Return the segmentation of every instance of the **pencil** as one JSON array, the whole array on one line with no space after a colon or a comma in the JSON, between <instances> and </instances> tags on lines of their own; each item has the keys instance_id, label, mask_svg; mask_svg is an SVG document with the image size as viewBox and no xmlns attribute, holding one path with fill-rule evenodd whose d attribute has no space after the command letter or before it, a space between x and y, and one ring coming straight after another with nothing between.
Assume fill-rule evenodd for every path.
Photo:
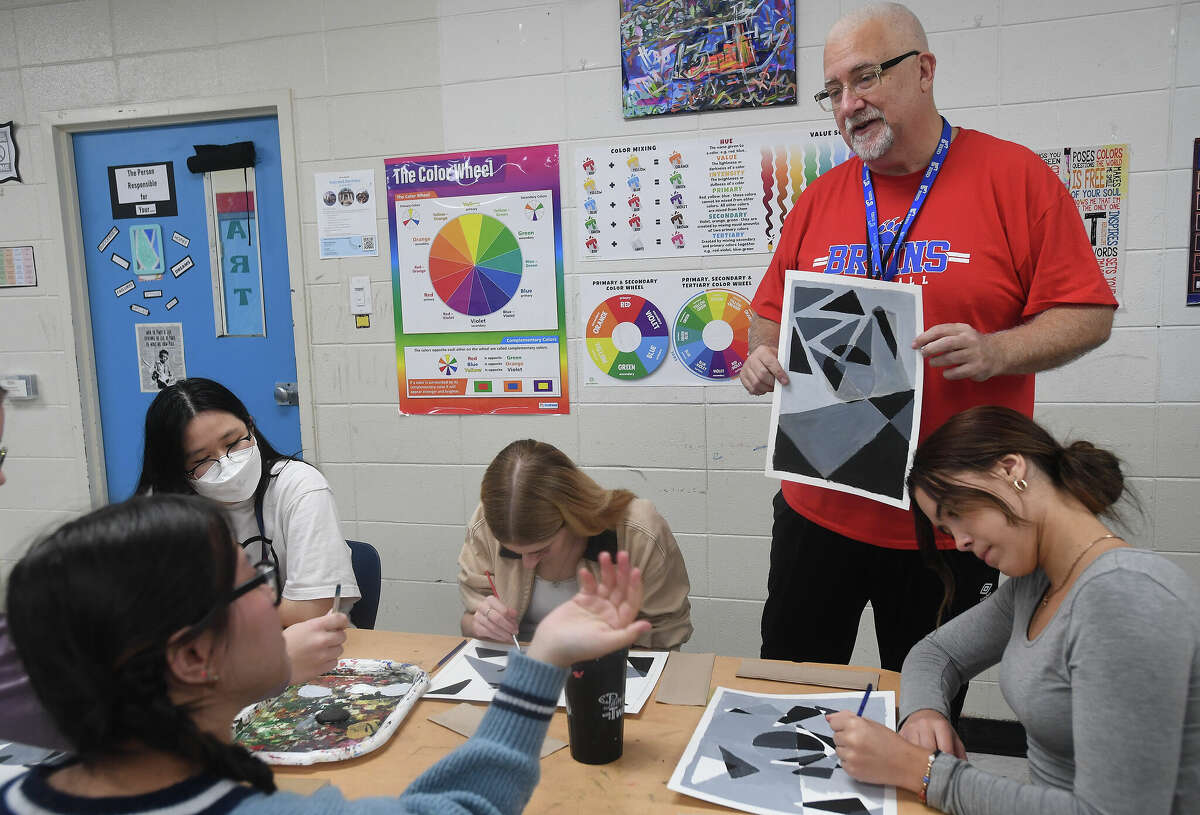
<instances>
[{"instance_id":1,"label":"pencil","mask_svg":"<svg viewBox=\"0 0 1200 815\"><path fill-rule=\"evenodd\" d=\"M866 705L872 690L872 684L868 683L864 696L860 704L857 714L858 718L862 716L865 710Z\"/></svg>"},{"instance_id":2,"label":"pencil","mask_svg":"<svg viewBox=\"0 0 1200 815\"><path fill-rule=\"evenodd\" d=\"M494 595L499 600L501 599L496 588L491 571L486 571L485 574L486 575ZM515 647L518 653L522 653L520 645L515 634L513 634L512 637Z\"/></svg>"},{"instance_id":3,"label":"pencil","mask_svg":"<svg viewBox=\"0 0 1200 815\"><path fill-rule=\"evenodd\" d=\"M336 586L333 601L330 612L335 614L340 612L340 603L342 586L339 582Z\"/></svg>"},{"instance_id":4,"label":"pencil","mask_svg":"<svg viewBox=\"0 0 1200 815\"><path fill-rule=\"evenodd\" d=\"M436 670L439 668L458 652L468 643L468 639L464 639L439 660L433 669Z\"/></svg>"}]
</instances>

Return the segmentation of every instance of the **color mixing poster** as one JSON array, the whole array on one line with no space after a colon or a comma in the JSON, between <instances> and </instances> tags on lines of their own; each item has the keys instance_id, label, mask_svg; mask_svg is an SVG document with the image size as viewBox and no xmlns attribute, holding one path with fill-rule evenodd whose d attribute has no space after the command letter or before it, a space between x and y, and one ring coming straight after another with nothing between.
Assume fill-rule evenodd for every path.
<instances>
[{"instance_id":1,"label":"color mixing poster","mask_svg":"<svg viewBox=\"0 0 1200 815\"><path fill-rule=\"evenodd\" d=\"M558 150L554 145L387 159L386 166L400 409L404 414L568 413L566 342Z\"/></svg>"},{"instance_id":2,"label":"color mixing poster","mask_svg":"<svg viewBox=\"0 0 1200 815\"><path fill-rule=\"evenodd\" d=\"M784 217L800 193L819 176L852 155L838 131L783 129L752 131L741 130L702 136L656 136L635 140L595 143L576 148L573 176L580 202L575 226L579 260L594 260L763 253L774 251Z\"/></svg>"},{"instance_id":3,"label":"color mixing poster","mask_svg":"<svg viewBox=\"0 0 1200 815\"><path fill-rule=\"evenodd\" d=\"M736 380L748 354L751 301L763 272L750 274L733 270L590 275L581 278L580 313L584 320L583 384L610 386L669 386L712 385Z\"/></svg>"}]
</instances>

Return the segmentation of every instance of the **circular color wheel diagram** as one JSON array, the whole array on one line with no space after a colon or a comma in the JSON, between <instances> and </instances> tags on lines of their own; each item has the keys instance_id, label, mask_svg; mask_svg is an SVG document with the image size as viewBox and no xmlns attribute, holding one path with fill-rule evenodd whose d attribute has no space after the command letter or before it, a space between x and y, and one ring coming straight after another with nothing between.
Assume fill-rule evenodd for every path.
<instances>
[{"instance_id":1,"label":"circular color wheel diagram","mask_svg":"<svg viewBox=\"0 0 1200 815\"><path fill-rule=\"evenodd\" d=\"M641 379L653 373L662 363L669 347L669 333L664 315L653 303L637 295L617 295L607 299L594 310L587 323L586 345L589 354L597 366L609 376L620 379Z\"/></svg>"},{"instance_id":2,"label":"circular color wheel diagram","mask_svg":"<svg viewBox=\"0 0 1200 815\"><path fill-rule=\"evenodd\" d=\"M678 357L691 372L705 379L724 380L737 376L748 355L748 336L750 321L750 303L741 295L732 291L717 289L697 294L683 306L676 318L674 328L674 342Z\"/></svg>"},{"instance_id":3,"label":"circular color wheel diagram","mask_svg":"<svg viewBox=\"0 0 1200 815\"><path fill-rule=\"evenodd\" d=\"M429 271L432 284L437 294L451 309L465 315L479 316L493 313L505 306L516 293L520 283L523 266L522 254L513 233L498 219L478 213L467 213L447 222L434 238L430 248Z\"/></svg>"}]
</instances>

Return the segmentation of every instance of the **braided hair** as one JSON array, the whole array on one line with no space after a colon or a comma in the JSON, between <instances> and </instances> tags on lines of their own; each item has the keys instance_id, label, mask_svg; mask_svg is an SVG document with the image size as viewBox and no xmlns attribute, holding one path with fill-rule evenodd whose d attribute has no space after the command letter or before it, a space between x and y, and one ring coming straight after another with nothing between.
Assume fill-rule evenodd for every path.
<instances>
[{"instance_id":1,"label":"braided hair","mask_svg":"<svg viewBox=\"0 0 1200 815\"><path fill-rule=\"evenodd\" d=\"M189 708L175 703L168 692L167 649L170 638L209 616L204 630L220 635L228 628L228 606L221 601L234 584L238 554L220 507L196 496L156 495L107 506L67 523L37 542L13 569L8 584L7 611L11 635L39 699L84 764L106 756L118 755L132 744L169 753L198 764L206 773L247 783L266 793L276 789L271 770L242 747L222 742L196 727ZM185 640L202 632L184 633Z\"/></svg>"}]
</instances>

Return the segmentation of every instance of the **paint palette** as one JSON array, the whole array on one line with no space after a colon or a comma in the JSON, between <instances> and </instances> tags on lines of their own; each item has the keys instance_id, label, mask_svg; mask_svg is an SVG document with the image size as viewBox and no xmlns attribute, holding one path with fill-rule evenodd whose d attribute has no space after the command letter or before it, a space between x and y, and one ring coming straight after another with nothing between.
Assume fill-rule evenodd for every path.
<instances>
[{"instance_id":1,"label":"paint palette","mask_svg":"<svg viewBox=\"0 0 1200 815\"><path fill-rule=\"evenodd\" d=\"M303 685L291 685L280 695L244 708L233 722L234 739L268 764L303 765L354 758L370 752L385 744L429 685L429 675L417 665L382 660L342 659L334 670Z\"/></svg>"}]
</instances>

